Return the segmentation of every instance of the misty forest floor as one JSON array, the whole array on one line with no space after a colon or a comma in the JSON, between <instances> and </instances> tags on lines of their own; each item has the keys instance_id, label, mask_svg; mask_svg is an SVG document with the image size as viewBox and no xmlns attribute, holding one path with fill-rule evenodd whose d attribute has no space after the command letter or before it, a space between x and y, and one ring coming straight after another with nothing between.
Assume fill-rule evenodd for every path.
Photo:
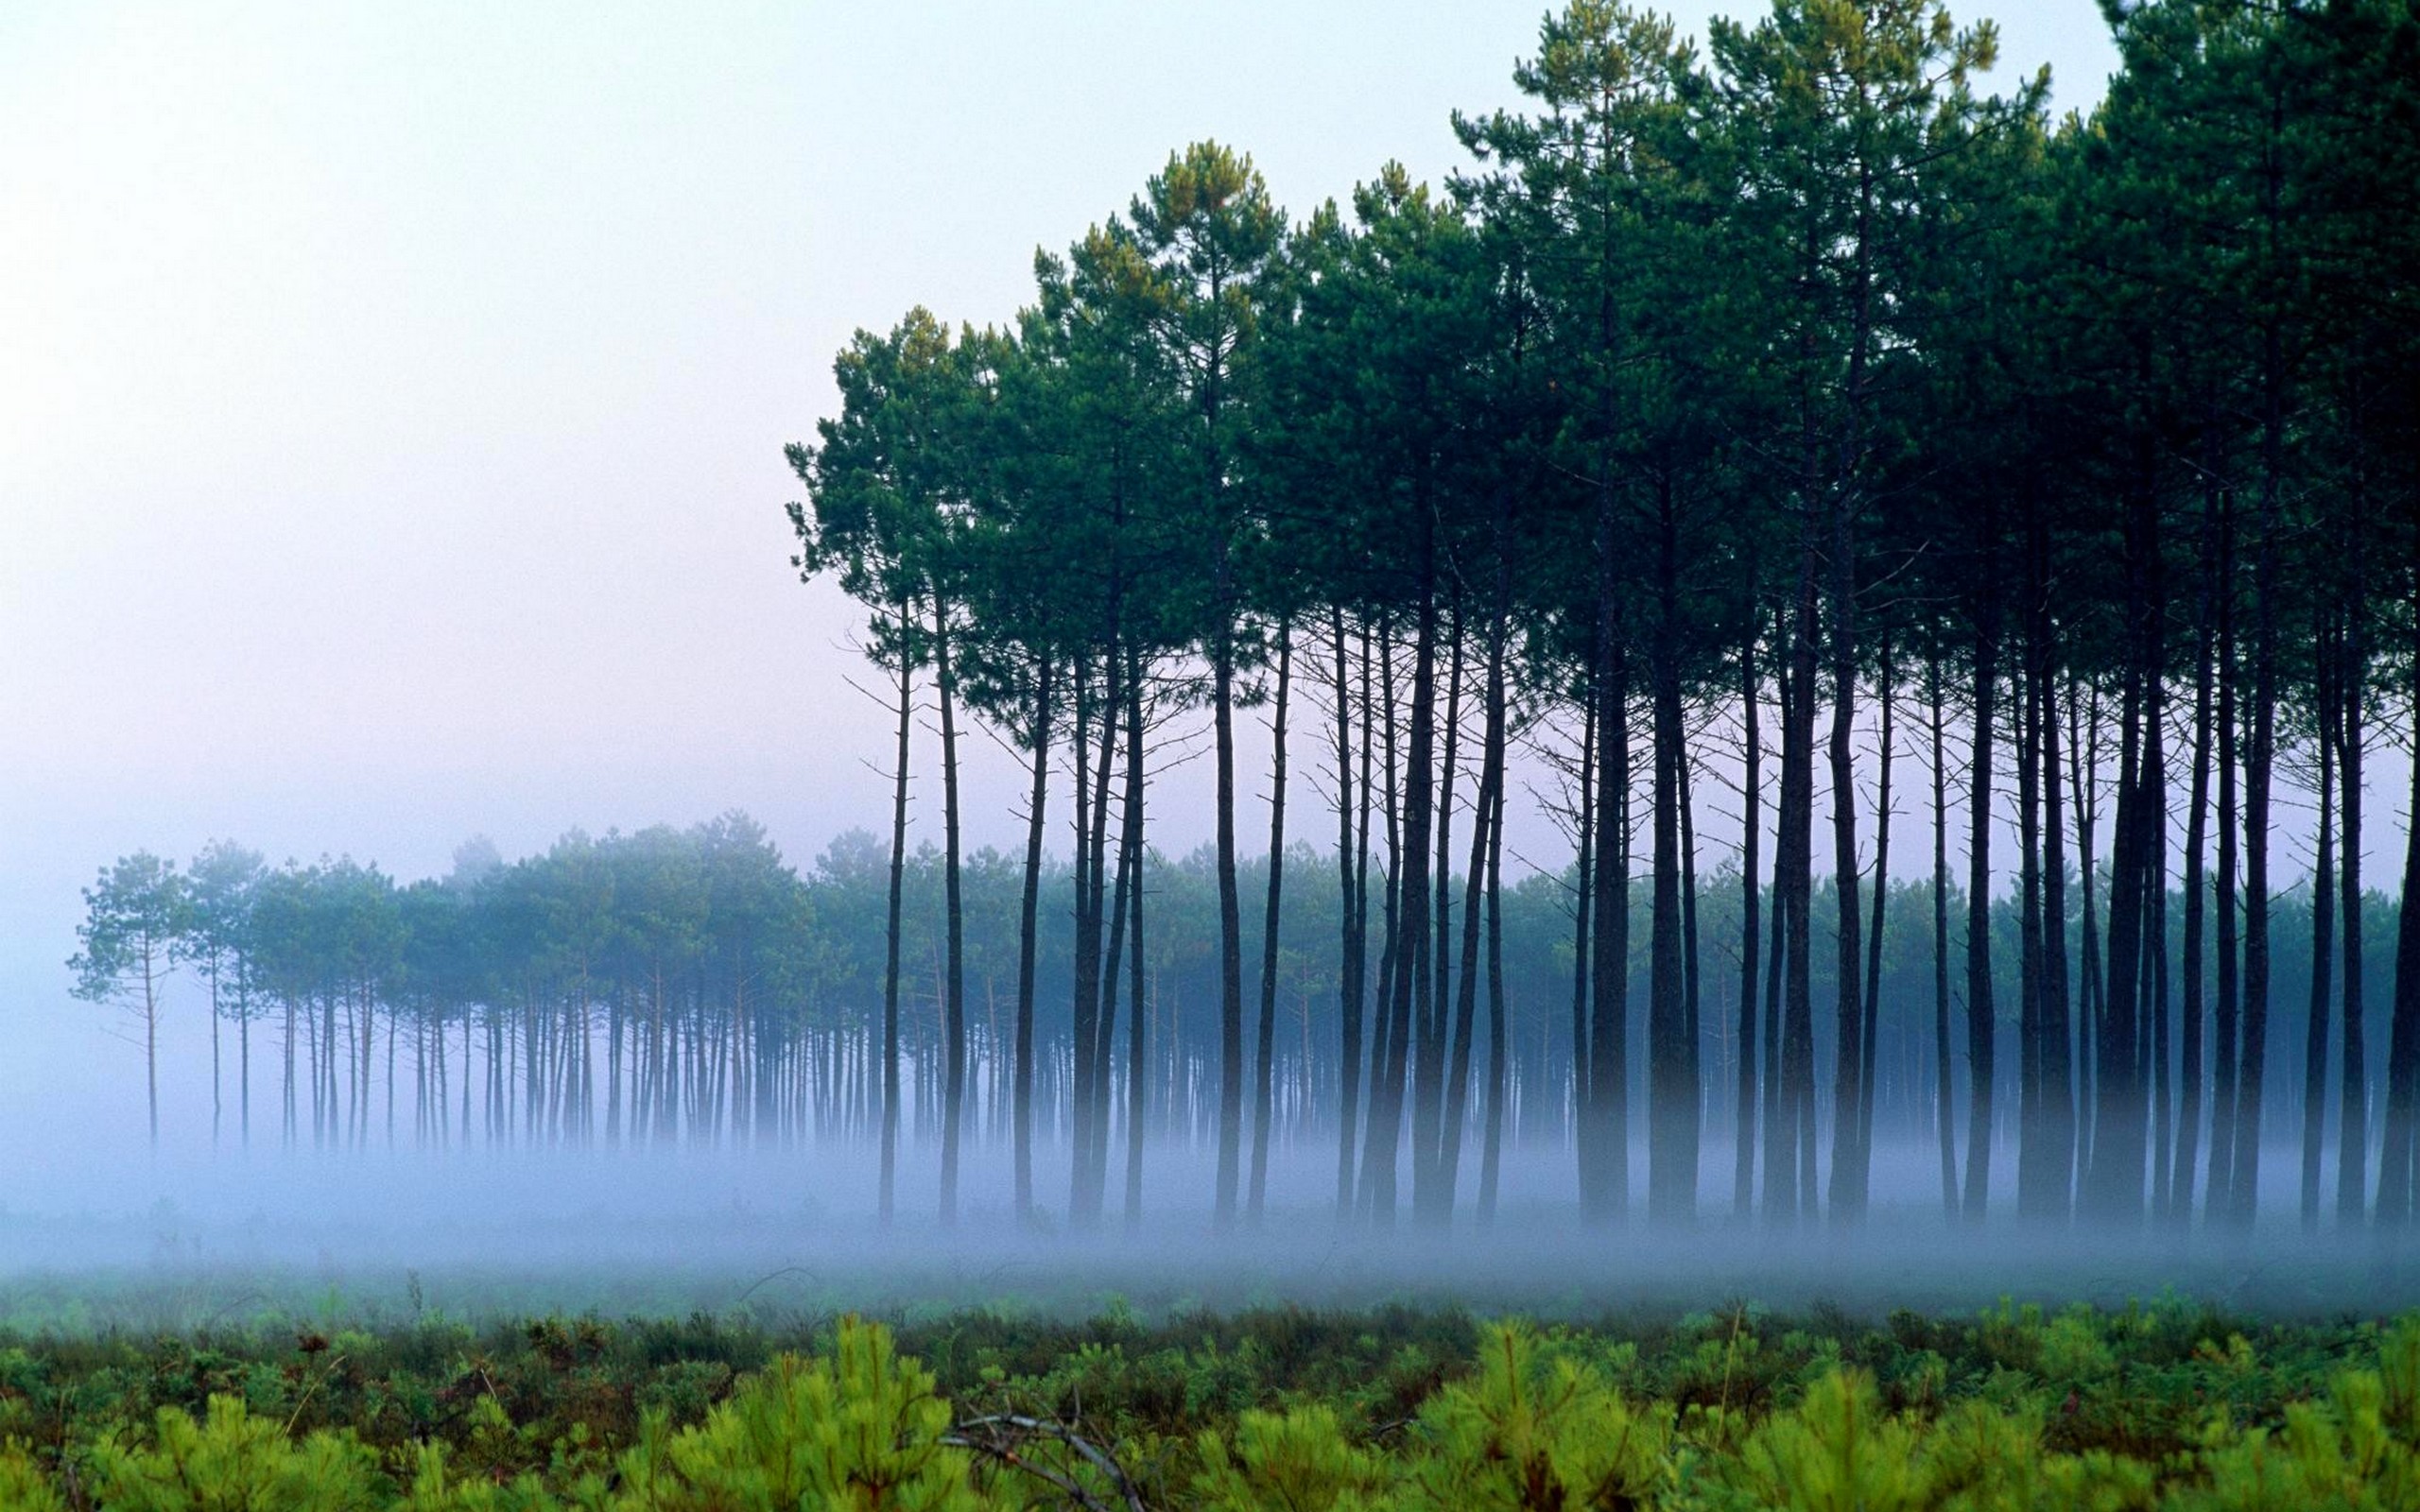
<instances>
[{"instance_id":1,"label":"misty forest floor","mask_svg":"<svg viewBox=\"0 0 2420 1512\"><path fill-rule=\"evenodd\" d=\"M2170 1295L2114 1308L2003 1303L1966 1313L1774 1311L1744 1303L1685 1313L1651 1308L1540 1327L1447 1307L1175 1309L1150 1317L1117 1304L1082 1318L999 1307L895 1312L880 1323L759 1301L669 1316L551 1315L472 1322L430 1311L415 1291L404 1313L377 1321L340 1303L167 1330L0 1326L0 1509L233 1506L473 1508L826 1506L1220 1508L1338 1512L1400 1507L1692 1507L2410 1506L2420 1502L2420 1323L2347 1314L2286 1321Z\"/></svg>"}]
</instances>

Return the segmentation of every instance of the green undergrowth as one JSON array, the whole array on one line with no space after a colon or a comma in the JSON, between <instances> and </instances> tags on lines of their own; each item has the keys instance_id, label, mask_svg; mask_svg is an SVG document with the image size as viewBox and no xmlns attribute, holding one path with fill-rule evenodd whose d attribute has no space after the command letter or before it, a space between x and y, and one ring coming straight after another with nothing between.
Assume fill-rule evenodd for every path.
<instances>
[{"instance_id":1,"label":"green undergrowth","mask_svg":"<svg viewBox=\"0 0 2420 1512\"><path fill-rule=\"evenodd\" d=\"M1260 1311L1143 1320L1123 1310L1070 1323L976 1311L887 1325L856 1319L544 1317L512 1325L279 1331L244 1328L165 1334L0 1334L0 1511L254 1512L325 1508L752 1512L756 1509L1219 1508L1221 1512L1363 1512L1435 1508L1900 1509L2420 1508L2420 1318L2269 1325L2167 1297L2119 1311L2000 1306L1966 1317L1778 1315L1754 1308L1548 1328L1440 1310Z\"/></svg>"}]
</instances>

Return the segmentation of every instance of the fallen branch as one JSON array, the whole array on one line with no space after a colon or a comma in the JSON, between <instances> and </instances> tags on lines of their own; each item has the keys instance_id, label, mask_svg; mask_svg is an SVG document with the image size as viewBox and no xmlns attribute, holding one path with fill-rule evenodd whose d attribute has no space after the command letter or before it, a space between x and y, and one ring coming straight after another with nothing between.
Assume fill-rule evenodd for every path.
<instances>
[{"instance_id":1,"label":"fallen branch","mask_svg":"<svg viewBox=\"0 0 2420 1512\"><path fill-rule=\"evenodd\" d=\"M1056 1440L1076 1452L1108 1479L1130 1512L1150 1512L1132 1480L1114 1457L1060 1422L1017 1415L1002 1414L968 1419L942 1442L981 1452L1047 1482L1091 1512L1114 1511L1068 1477L1020 1455L1015 1446L1028 1436L1040 1436ZM970 1436L977 1429L993 1431L989 1439ZM1014 1430L1014 1435L1005 1438L996 1432L1001 1429Z\"/></svg>"}]
</instances>

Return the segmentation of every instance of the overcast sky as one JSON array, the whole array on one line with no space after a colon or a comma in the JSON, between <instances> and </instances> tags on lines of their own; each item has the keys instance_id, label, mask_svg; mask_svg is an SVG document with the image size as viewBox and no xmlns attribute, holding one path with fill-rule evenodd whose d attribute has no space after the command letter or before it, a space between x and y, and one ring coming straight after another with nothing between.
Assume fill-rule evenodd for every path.
<instances>
[{"instance_id":1,"label":"overcast sky","mask_svg":"<svg viewBox=\"0 0 2420 1512\"><path fill-rule=\"evenodd\" d=\"M1246 147L1296 215L1397 157L1426 179L1460 165L1447 112L1515 104L1510 68L1535 42L1537 0L1444 4L664 5L10 4L0 6L0 1100L17 1110L131 1067L63 993L79 886L110 857L144 846L184 856L212 835L236 836L280 858L346 850L408 877L441 869L455 843L480 831L519 855L575 824L600 831L748 808L802 864L837 830L880 818L880 713L849 687L851 609L833 590L795 582L782 505L798 492L781 453L833 404L828 362L856 325L884 326L919 301L951 319L1002 319L1028 297L1030 257L1122 206L1176 145L1207 135ZM2089 106L2115 60L2092 0L2008 2L1998 88L2049 61L2061 109ZM1007 836L1008 782L977 784L975 838ZM1155 811L1167 844L1198 839L1207 819L1165 798Z\"/></svg>"}]
</instances>

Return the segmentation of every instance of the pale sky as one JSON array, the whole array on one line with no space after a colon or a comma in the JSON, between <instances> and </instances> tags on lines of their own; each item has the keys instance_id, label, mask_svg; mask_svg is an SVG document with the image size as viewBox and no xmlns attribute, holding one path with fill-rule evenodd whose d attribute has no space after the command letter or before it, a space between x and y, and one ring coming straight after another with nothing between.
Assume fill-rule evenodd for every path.
<instances>
[{"instance_id":1,"label":"pale sky","mask_svg":"<svg viewBox=\"0 0 2420 1512\"><path fill-rule=\"evenodd\" d=\"M833 404L829 360L856 326L884 327L920 301L950 319L1001 320L1028 297L1030 255L1121 208L1174 146L1207 135L1250 150L1296 216L1396 157L1430 180L1461 164L1447 112L1515 104L1512 60L1534 49L1538 0L1443 4L685 5L11 4L0 11L0 1104L123 1077L134 1064L64 992L80 885L109 858L144 846L180 856L226 834L282 857L348 851L408 877L441 869L455 843L477 831L520 855L575 825L599 830L750 809L802 865L838 830L881 818L880 713L850 688L849 604L794 580L781 506L799 493L781 453ZM2090 105L2115 60L2092 0L2003 4L2000 87L2050 61L2061 109ZM1008 837L1011 782L987 766L971 798L977 841ZM1190 844L1208 822L1163 797L1162 843ZM1697 1L1679 8L1685 31L1720 8Z\"/></svg>"}]
</instances>

